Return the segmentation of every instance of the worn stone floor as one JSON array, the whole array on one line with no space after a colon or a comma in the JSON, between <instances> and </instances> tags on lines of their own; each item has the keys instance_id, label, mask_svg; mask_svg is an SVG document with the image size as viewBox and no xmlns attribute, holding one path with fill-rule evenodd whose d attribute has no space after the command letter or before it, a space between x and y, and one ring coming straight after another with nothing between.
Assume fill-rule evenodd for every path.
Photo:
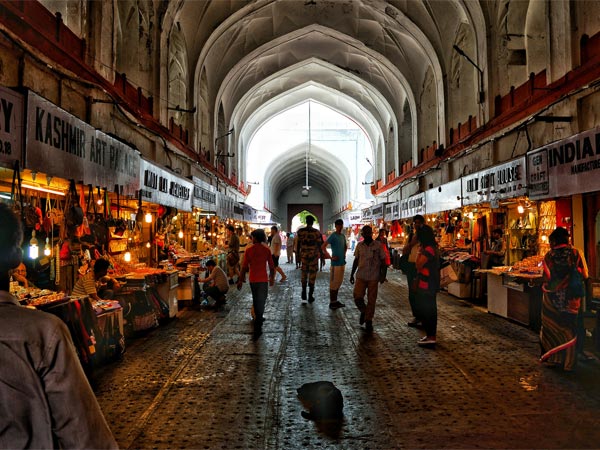
<instances>
[{"instance_id":1,"label":"worn stone floor","mask_svg":"<svg viewBox=\"0 0 600 450\"><path fill-rule=\"evenodd\" d=\"M318 276L315 304L301 304L299 274L294 265L282 264L289 280L270 289L263 336L253 341L250 317L251 296L249 286L229 292L227 305L218 313L194 307L183 308L171 322L129 341L123 360L98 369L96 394L121 448L244 449L273 449L528 448L600 448L600 364L596 358L580 364L576 372L569 374L540 365L537 333L449 295L438 295L439 320L437 349L420 348L415 344L423 332L405 325L410 318L405 279L398 271L390 270L387 283L381 284L372 336L358 324L358 311L352 306L349 267L339 297L348 306L334 311L328 309L328 266ZM295 390L305 382L331 380L344 395L344 420L340 425L320 424L301 418L302 407Z\"/></svg>"}]
</instances>

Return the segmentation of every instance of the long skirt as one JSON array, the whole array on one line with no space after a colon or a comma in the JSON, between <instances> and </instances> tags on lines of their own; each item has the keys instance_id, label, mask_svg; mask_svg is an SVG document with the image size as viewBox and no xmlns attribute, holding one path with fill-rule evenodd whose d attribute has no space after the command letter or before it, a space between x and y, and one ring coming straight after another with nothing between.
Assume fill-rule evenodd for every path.
<instances>
[{"instance_id":1,"label":"long skirt","mask_svg":"<svg viewBox=\"0 0 600 450\"><path fill-rule=\"evenodd\" d=\"M541 361L562 365L565 371L573 370L576 364L577 320L577 314L573 314L560 311L555 307L549 298L547 293L544 293L542 304L542 324L540 336L541 353L542 351Z\"/></svg>"}]
</instances>

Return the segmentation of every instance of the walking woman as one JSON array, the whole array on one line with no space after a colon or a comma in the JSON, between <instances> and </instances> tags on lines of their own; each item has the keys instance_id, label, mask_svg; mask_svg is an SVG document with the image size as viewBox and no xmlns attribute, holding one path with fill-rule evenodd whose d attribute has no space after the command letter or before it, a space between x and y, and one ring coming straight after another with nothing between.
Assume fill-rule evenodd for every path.
<instances>
[{"instance_id":1,"label":"walking woman","mask_svg":"<svg viewBox=\"0 0 600 450\"><path fill-rule=\"evenodd\" d=\"M275 268L269 247L266 244L267 239L264 230L258 229L251 232L252 242L253 245L246 249L240 274L238 278L237 287L239 291L246 279L246 273L249 272L249 279L253 302L253 308L255 313L254 324L254 339L257 339L262 333L262 325L264 321L263 315L268 294L268 285L273 286L275 277ZM269 267L269 275L267 275L267 267Z\"/></svg>"},{"instance_id":2,"label":"walking woman","mask_svg":"<svg viewBox=\"0 0 600 450\"><path fill-rule=\"evenodd\" d=\"M543 276L542 325L540 335L541 353L541 361L553 366L562 366L565 371L570 371L575 368L577 357L577 319L584 295L584 283L588 276L588 269L583 255L568 243L569 236L567 230L562 227L558 227L550 234L549 239L551 250L544 256L543 267L544 271Z\"/></svg>"},{"instance_id":3,"label":"walking woman","mask_svg":"<svg viewBox=\"0 0 600 450\"><path fill-rule=\"evenodd\" d=\"M439 289L440 278L439 263L439 254L434 232L432 228L427 225L423 225L416 233L420 249L416 262L417 275L414 281L416 284L416 303L418 311L418 316L421 320L426 334L427 335L417 342L419 346L435 346L436 342L437 322L437 305L436 296Z\"/></svg>"}]
</instances>

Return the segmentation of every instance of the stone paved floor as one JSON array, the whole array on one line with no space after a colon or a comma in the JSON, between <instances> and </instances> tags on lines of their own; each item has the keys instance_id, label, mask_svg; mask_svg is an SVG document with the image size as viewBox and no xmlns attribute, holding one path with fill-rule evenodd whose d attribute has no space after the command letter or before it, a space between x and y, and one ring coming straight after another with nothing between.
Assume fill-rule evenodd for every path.
<instances>
[{"instance_id":1,"label":"stone paved floor","mask_svg":"<svg viewBox=\"0 0 600 450\"><path fill-rule=\"evenodd\" d=\"M328 309L328 267L318 275L316 303L304 306L300 300L299 272L293 265L283 264L289 280L270 289L263 335L256 341L252 340L250 317L251 296L248 284L240 292L233 290L223 311L204 311L196 307L184 308L172 321L129 342L123 361L102 368L98 373L97 396L121 448L270 449L523 448L600 448L600 364L596 359L580 364L577 373L567 374L540 366L537 333L451 296L438 295L439 320L437 349L418 348L416 342L423 332L405 326L410 317L405 279L393 269L380 289L373 334L368 336L358 324L358 311L352 306L348 267L340 298L347 306L334 312ZM296 396L296 389L304 383L319 380L332 380L344 394L344 419L340 426L322 425L301 418L302 406Z\"/></svg>"}]
</instances>

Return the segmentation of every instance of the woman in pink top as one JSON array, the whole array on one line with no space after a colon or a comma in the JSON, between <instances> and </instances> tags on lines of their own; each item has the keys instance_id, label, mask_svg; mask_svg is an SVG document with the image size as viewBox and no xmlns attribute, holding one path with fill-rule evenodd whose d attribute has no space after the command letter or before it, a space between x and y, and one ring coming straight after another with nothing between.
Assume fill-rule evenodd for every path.
<instances>
[{"instance_id":1,"label":"woman in pink top","mask_svg":"<svg viewBox=\"0 0 600 450\"><path fill-rule=\"evenodd\" d=\"M269 247L265 244L267 240L265 232L261 229L256 229L251 234L253 245L246 249L237 285L238 291L242 286L245 281L246 273L249 272L249 279L253 302L253 306L255 314L254 325L254 339L258 338L262 333L263 314L268 293L268 286L274 284L275 270ZM267 264L269 268L269 275L267 275Z\"/></svg>"}]
</instances>

